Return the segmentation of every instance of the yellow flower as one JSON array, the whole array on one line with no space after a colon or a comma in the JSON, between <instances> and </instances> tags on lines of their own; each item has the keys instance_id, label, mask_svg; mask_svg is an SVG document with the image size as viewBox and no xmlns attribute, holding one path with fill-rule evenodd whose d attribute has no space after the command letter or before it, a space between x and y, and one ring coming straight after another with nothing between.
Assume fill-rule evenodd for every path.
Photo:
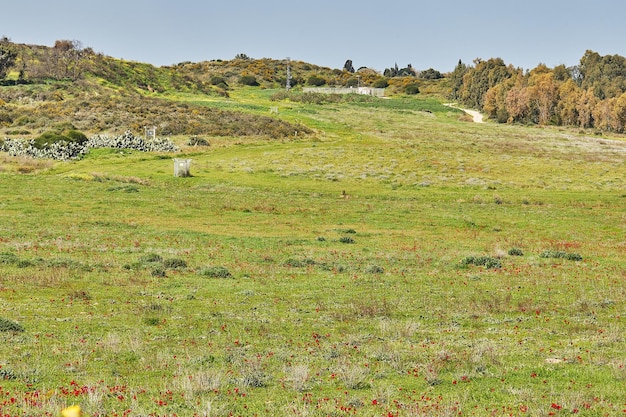
<instances>
[{"instance_id":1,"label":"yellow flower","mask_svg":"<svg viewBox=\"0 0 626 417\"><path fill-rule=\"evenodd\" d=\"M73 405L71 406L66 408L61 411L61 416L64 417L81 417L82 413L79 405Z\"/></svg>"}]
</instances>

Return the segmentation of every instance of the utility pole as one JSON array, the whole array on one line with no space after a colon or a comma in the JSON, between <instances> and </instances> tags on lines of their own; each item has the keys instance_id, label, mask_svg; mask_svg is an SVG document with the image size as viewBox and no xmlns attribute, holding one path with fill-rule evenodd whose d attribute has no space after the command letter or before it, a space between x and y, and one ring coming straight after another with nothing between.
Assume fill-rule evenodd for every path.
<instances>
[{"instance_id":1,"label":"utility pole","mask_svg":"<svg viewBox=\"0 0 626 417\"><path fill-rule=\"evenodd\" d=\"M291 58L287 57L287 67L286 86L286 90L289 91L291 87L291 74L290 63L290 59Z\"/></svg>"}]
</instances>

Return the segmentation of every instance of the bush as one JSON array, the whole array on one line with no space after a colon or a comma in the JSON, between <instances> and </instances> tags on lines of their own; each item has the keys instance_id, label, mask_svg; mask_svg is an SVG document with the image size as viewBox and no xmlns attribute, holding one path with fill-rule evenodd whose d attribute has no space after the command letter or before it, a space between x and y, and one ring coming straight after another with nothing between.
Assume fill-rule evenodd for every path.
<instances>
[{"instance_id":1,"label":"bush","mask_svg":"<svg viewBox=\"0 0 626 417\"><path fill-rule=\"evenodd\" d=\"M315 265L316 263L313 259L307 258L300 259L296 258L290 258L285 261L283 265L289 267L297 267L295 268L305 267L311 265Z\"/></svg>"},{"instance_id":2,"label":"bush","mask_svg":"<svg viewBox=\"0 0 626 417\"><path fill-rule=\"evenodd\" d=\"M244 75L246 76L241 76L239 81L241 85L254 86L259 86L259 84L255 76L251 75Z\"/></svg>"},{"instance_id":3,"label":"bush","mask_svg":"<svg viewBox=\"0 0 626 417\"><path fill-rule=\"evenodd\" d=\"M385 78L379 78L373 83L373 87L376 88L387 88L389 85L388 80Z\"/></svg>"},{"instance_id":4,"label":"bush","mask_svg":"<svg viewBox=\"0 0 626 417\"><path fill-rule=\"evenodd\" d=\"M438 71L432 68L430 68L420 73L419 78L429 80L434 80L443 78L443 75Z\"/></svg>"},{"instance_id":5,"label":"bush","mask_svg":"<svg viewBox=\"0 0 626 417\"><path fill-rule=\"evenodd\" d=\"M17 323L7 319L3 318L0 317L0 332L23 332L25 331L24 327Z\"/></svg>"},{"instance_id":6,"label":"bush","mask_svg":"<svg viewBox=\"0 0 626 417\"><path fill-rule=\"evenodd\" d=\"M497 258L486 256L481 256L477 257L472 256L464 258L460 263L465 266L470 265L483 266L488 269L500 269L502 266L501 261Z\"/></svg>"},{"instance_id":7,"label":"bush","mask_svg":"<svg viewBox=\"0 0 626 417\"><path fill-rule=\"evenodd\" d=\"M347 244L354 244L355 242L356 241L352 238L348 236L344 236L339 239L339 242Z\"/></svg>"},{"instance_id":8,"label":"bush","mask_svg":"<svg viewBox=\"0 0 626 417\"><path fill-rule=\"evenodd\" d=\"M151 254L147 254L141 257L140 261L144 263L159 263L163 261L163 259L160 255L152 253Z\"/></svg>"},{"instance_id":9,"label":"bush","mask_svg":"<svg viewBox=\"0 0 626 417\"><path fill-rule=\"evenodd\" d=\"M369 265L365 270L366 273L375 274L383 274L385 269L377 265Z\"/></svg>"},{"instance_id":10,"label":"bush","mask_svg":"<svg viewBox=\"0 0 626 417\"><path fill-rule=\"evenodd\" d=\"M72 142L68 138L60 134L53 132L45 132L35 139L32 144L35 148L40 149L49 149L53 144L63 142Z\"/></svg>"},{"instance_id":11,"label":"bush","mask_svg":"<svg viewBox=\"0 0 626 417\"><path fill-rule=\"evenodd\" d=\"M163 266L168 269L179 269L186 268L187 266L187 262L181 259L177 258L168 258L170 259L165 259L163 262Z\"/></svg>"},{"instance_id":12,"label":"bush","mask_svg":"<svg viewBox=\"0 0 626 417\"><path fill-rule=\"evenodd\" d=\"M420 92L418 84L410 84L405 87L405 93L409 95L415 95L420 93Z\"/></svg>"},{"instance_id":13,"label":"bush","mask_svg":"<svg viewBox=\"0 0 626 417\"><path fill-rule=\"evenodd\" d=\"M70 140L69 141L81 144L83 144L88 141L88 139L86 135L79 131L75 130L70 130L66 132L64 136L68 138Z\"/></svg>"},{"instance_id":14,"label":"bush","mask_svg":"<svg viewBox=\"0 0 626 417\"><path fill-rule=\"evenodd\" d=\"M308 85L315 86L322 86L326 84L326 80L324 78L314 75L312 75L308 78L307 83Z\"/></svg>"},{"instance_id":15,"label":"bush","mask_svg":"<svg viewBox=\"0 0 626 417\"><path fill-rule=\"evenodd\" d=\"M215 86L220 86L220 88L224 88L224 87L228 88L228 85L226 81L223 77L219 76L214 76L210 78L210 83Z\"/></svg>"},{"instance_id":16,"label":"bush","mask_svg":"<svg viewBox=\"0 0 626 417\"><path fill-rule=\"evenodd\" d=\"M191 136L193 137L190 137L187 143L188 146L210 146L210 143L205 139L195 136Z\"/></svg>"},{"instance_id":17,"label":"bush","mask_svg":"<svg viewBox=\"0 0 626 417\"><path fill-rule=\"evenodd\" d=\"M166 272L165 268L164 268L160 266L153 268L151 271L151 276L156 277L162 278L166 277Z\"/></svg>"},{"instance_id":18,"label":"bush","mask_svg":"<svg viewBox=\"0 0 626 417\"><path fill-rule=\"evenodd\" d=\"M538 255L542 258L547 258L564 259L574 261L579 261L583 260L582 255L575 253L569 253L562 251L547 250Z\"/></svg>"},{"instance_id":19,"label":"bush","mask_svg":"<svg viewBox=\"0 0 626 417\"><path fill-rule=\"evenodd\" d=\"M233 278L233 276L228 269L222 266L211 266L200 269L198 272L199 275L214 278Z\"/></svg>"},{"instance_id":20,"label":"bush","mask_svg":"<svg viewBox=\"0 0 626 417\"><path fill-rule=\"evenodd\" d=\"M522 256L524 255L522 250L518 248L512 248L508 251L508 255L513 256Z\"/></svg>"}]
</instances>

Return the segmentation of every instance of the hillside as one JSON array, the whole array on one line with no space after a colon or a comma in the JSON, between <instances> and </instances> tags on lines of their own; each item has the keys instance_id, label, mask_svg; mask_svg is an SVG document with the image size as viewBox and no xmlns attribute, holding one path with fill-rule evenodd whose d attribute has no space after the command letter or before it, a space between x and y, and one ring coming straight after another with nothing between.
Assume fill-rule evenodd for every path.
<instances>
[{"instance_id":1,"label":"hillside","mask_svg":"<svg viewBox=\"0 0 626 417\"><path fill-rule=\"evenodd\" d=\"M147 64L110 58L70 41L57 41L54 47L35 46L4 42L0 47L10 51L15 56L0 90L0 133L9 136L36 136L46 131L69 125L88 134L105 133L120 133L127 130L142 132L145 126L157 126L161 135L254 136L287 137L294 132L310 133L307 128L268 117L267 109L237 108L229 98L231 90L251 85L261 89L280 88L285 85L287 62L267 59L252 60L246 57L231 60L194 63L183 63L170 67L157 67ZM312 79L330 85L371 85L384 78L372 70L362 69L356 74L346 71L320 67L302 62L289 62L292 72L291 85L297 89ZM408 81L403 78L391 83L389 93L417 80L411 76Z\"/></svg>"}]
</instances>

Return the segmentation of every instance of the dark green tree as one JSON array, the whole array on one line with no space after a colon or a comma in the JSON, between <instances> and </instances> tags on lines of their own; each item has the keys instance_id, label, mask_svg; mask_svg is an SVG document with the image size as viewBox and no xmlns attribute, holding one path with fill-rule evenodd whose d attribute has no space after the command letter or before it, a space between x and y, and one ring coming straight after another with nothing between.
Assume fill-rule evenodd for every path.
<instances>
[{"instance_id":1,"label":"dark green tree","mask_svg":"<svg viewBox=\"0 0 626 417\"><path fill-rule=\"evenodd\" d=\"M348 72L353 73L355 72L352 60L348 59L345 63L343 69Z\"/></svg>"},{"instance_id":2,"label":"dark green tree","mask_svg":"<svg viewBox=\"0 0 626 417\"><path fill-rule=\"evenodd\" d=\"M428 70L423 71L419 74L419 78L427 80L432 80L439 79L443 78L443 75L438 71L432 68L426 69Z\"/></svg>"},{"instance_id":3,"label":"dark green tree","mask_svg":"<svg viewBox=\"0 0 626 417\"><path fill-rule=\"evenodd\" d=\"M501 58L492 58L486 61L479 59L474 60L475 67L468 69L463 78L463 83L459 92L461 101L466 105L473 108L482 109L485 101L485 96L488 90L512 76L515 71L512 67L507 67Z\"/></svg>"},{"instance_id":4,"label":"dark green tree","mask_svg":"<svg viewBox=\"0 0 626 417\"><path fill-rule=\"evenodd\" d=\"M14 65L17 54L13 45L10 40L6 37L2 37L0 40L0 79L4 79L7 74L9 69Z\"/></svg>"}]
</instances>

